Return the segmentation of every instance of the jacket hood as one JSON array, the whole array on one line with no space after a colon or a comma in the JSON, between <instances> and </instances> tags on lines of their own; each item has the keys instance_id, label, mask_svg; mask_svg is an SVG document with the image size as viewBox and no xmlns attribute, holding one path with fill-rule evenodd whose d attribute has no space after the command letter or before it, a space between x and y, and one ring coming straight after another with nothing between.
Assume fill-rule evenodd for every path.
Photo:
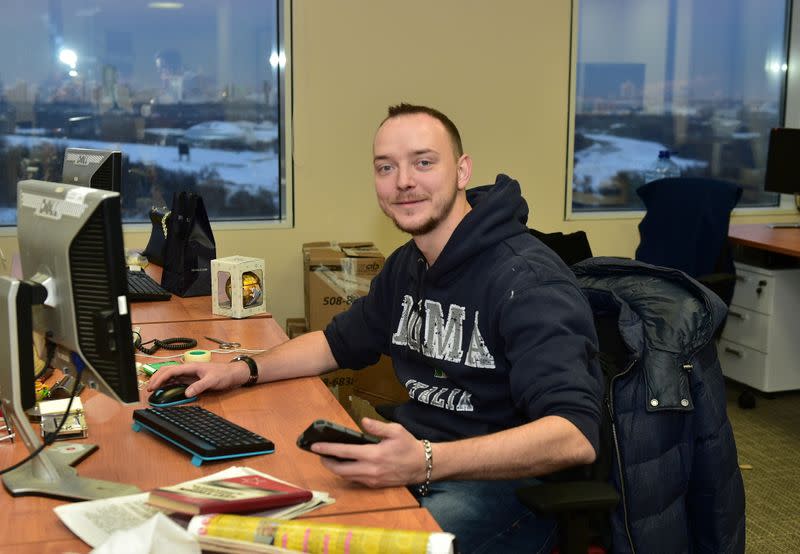
<instances>
[{"instance_id":1,"label":"jacket hood","mask_svg":"<svg viewBox=\"0 0 800 554\"><path fill-rule=\"evenodd\" d=\"M692 409L685 374L688 360L713 340L715 331L722 322L727 312L724 302L699 283L679 270L655 266L632 260L596 257L571 266L594 308L601 296L611 294L620 308L620 315L618 321L620 334L634 357L641 361L645 371L650 402L647 410L674 409Z\"/></svg>"},{"instance_id":2,"label":"jacket hood","mask_svg":"<svg viewBox=\"0 0 800 554\"><path fill-rule=\"evenodd\" d=\"M439 257L427 273L427 278L435 282L454 271L472 257L486 249L513 236L527 232L528 206L522 197L519 182L503 174L499 174L494 184L479 186L466 191L467 199L472 209L458 225Z\"/></svg>"}]
</instances>

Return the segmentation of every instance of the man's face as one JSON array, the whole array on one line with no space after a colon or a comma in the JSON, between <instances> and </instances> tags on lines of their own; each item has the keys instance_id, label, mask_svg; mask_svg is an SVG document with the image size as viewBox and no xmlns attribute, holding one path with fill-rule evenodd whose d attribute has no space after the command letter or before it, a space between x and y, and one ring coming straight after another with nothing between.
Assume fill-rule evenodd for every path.
<instances>
[{"instance_id":1,"label":"man's face","mask_svg":"<svg viewBox=\"0 0 800 554\"><path fill-rule=\"evenodd\" d=\"M377 196L380 207L399 229L414 236L426 235L438 227L451 213L459 190L463 190L467 182L459 183L458 161L449 136L443 124L427 114L409 114L394 117L385 121L376 134L374 141L374 170Z\"/></svg>"}]
</instances>

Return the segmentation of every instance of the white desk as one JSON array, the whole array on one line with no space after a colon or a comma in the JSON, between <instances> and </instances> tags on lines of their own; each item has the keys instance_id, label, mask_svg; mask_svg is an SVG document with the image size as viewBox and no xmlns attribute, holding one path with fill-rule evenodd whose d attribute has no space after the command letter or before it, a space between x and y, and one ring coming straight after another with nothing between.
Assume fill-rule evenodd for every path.
<instances>
[{"instance_id":1,"label":"white desk","mask_svg":"<svg viewBox=\"0 0 800 554\"><path fill-rule=\"evenodd\" d=\"M735 291L719 347L719 356L724 375L763 392L776 392L800 388L800 336L798 332L797 318L800 313L800 269L769 269L737 262L737 279ZM728 236L732 243L767 251L800 258L800 229L773 229L766 225L732 225Z\"/></svg>"}]
</instances>

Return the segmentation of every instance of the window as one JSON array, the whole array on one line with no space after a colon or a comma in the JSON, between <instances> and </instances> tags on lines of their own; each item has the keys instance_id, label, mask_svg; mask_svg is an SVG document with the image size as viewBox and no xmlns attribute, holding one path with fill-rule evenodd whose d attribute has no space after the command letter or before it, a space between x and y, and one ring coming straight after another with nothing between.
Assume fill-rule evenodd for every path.
<instances>
[{"instance_id":1,"label":"window","mask_svg":"<svg viewBox=\"0 0 800 554\"><path fill-rule=\"evenodd\" d=\"M777 0L575 0L578 7L571 212L619 211L644 209L635 191L649 176L647 172L662 151L668 151L682 175L711 177L736 182L744 188L740 206L762 207L779 205L779 195L762 192L770 128L784 124L784 93L787 67L789 1Z\"/></svg>"},{"instance_id":2,"label":"window","mask_svg":"<svg viewBox=\"0 0 800 554\"><path fill-rule=\"evenodd\" d=\"M74 147L122 150L123 158L122 201L125 222L145 221L151 206L170 206L174 191L191 190L202 195L212 220L260 220L283 221L291 214L287 205L284 114L288 113L284 93L285 54L283 0L200 0L168 2L117 0L8 0L0 3L0 50L7 54L0 59L0 225L13 226L16 222L16 182L21 179L61 180L64 149Z\"/></svg>"}]
</instances>

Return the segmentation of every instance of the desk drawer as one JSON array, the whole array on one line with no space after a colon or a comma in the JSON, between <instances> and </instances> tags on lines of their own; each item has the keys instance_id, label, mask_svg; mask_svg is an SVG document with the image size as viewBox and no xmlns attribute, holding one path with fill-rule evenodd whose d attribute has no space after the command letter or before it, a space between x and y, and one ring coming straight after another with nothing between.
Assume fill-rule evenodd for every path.
<instances>
[{"instance_id":1,"label":"desk drawer","mask_svg":"<svg viewBox=\"0 0 800 554\"><path fill-rule=\"evenodd\" d=\"M746 309L736 305L732 305L729 310L722 336L723 338L765 353L767 353L768 335L770 316Z\"/></svg>"},{"instance_id":2,"label":"desk drawer","mask_svg":"<svg viewBox=\"0 0 800 554\"><path fill-rule=\"evenodd\" d=\"M737 268L736 281L732 303L740 307L771 315L775 288L775 277L756 273Z\"/></svg>"},{"instance_id":3,"label":"desk drawer","mask_svg":"<svg viewBox=\"0 0 800 554\"><path fill-rule=\"evenodd\" d=\"M718 355L722 369L724 375L737 381L751 386L762 391L767 391L766 364L766 354L744 346L722 339L719 342Z\"/></svg>"}]
</instances>

